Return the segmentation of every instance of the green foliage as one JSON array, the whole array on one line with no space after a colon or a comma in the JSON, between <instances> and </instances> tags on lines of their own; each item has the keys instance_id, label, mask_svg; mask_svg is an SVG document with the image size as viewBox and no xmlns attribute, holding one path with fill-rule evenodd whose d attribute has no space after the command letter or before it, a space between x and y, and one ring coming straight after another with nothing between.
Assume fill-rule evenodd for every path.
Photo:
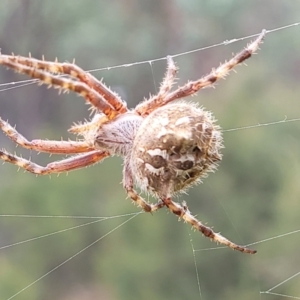
<instances>
[{"instance_id":1,"label":"green foliage","mask_svg":"<svg viewBox=\"0 0 300 300\"><path fill-rule=\"evenodd\" d=\"M203 299L258 299L260 291L266 290L299 271L299 234L255 245L258 255L252 257L224 249L220 250L200 251L217 246L196 232L191 232L188 225L176 221L175 217L163 210L153 215L141 214L111 234L104 236L127 219L126 217L111 219L57 234L53 233L89 222L95 219L0 217L0 289L1 299L7 299L98 239L103 239L15 297L17 299L199 299L199 293L190 238L194 245ZM152 1L60 1L5 1L0 10L0 45L2 53L31 54L35 57L71 61L76 57L76 63L85 69L98 69L121 64L153 59L210 45L227 40L260 32L262 28L270 29L298 21L299 4L275 3L269 1L198 1L194 0ZM299 124L295 122L223 133L225 141L224 158L218 171L205 179L203 184L190 190L188 195L181 195L178 201L187 200L190 210L204 222L234 241L243 244L262 240L299 229L299 193L300 159ZM194 99L213 111L222 127L226 129L299 117L299 26L268 35L258 54L247 62L249 67L238 67L238 74L232 74L213 89L202 91ZM138 211L127 199L120 183L122 179L121 159L111 158L97 166L57 177L38 177L22 172L7 164L0 166L0 215L85 216L115 216ZM74 138L65 132L72 123L89 117L82 99L73 95L60 95L43 87L30 86L0 92L0 115L14 124L27 138ZM165 70L165 61L94 72L98 78L104 77L105 82L120 93L131 108L157 89ZM177 57L180 84L207 73L245 45L243 42ZM29 153L18 148L18 152L43 165L57 158ZM25 78L1 68L0 82L14 82ZM291 281L276 292L300 296L299 287ZM0 134L0 146L13 152L15 147ZM49 236L6 248L1 247L44 235Z\"/></svg>"}]
</instances>

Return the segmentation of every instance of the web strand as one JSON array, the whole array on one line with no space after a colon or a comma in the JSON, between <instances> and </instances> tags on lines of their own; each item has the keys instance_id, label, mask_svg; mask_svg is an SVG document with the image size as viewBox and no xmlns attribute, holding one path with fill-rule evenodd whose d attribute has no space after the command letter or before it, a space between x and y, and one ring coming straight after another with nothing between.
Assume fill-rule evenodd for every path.
<instances>
[{"instance_id":1,"label":"web strand","mask_svg":"<svg viewBox=\"0 0 300 300\"><path fill-rule=\"evenodd\" d=\"M286 115L285 118L282 120L271 122L266 123L262 123L246 126L239 127L228 129L221 130L224 132L230 132L243 130L257 128L261 127L268 126L276 125L284 123L299 122L300 120L300 118L298 118L288 119Z\"/></svg>"},{"instance_id":2,"label":"web strand","mask_svg":"<svg viewBox=\"0 0 300 300\"><path fill-rule=\"evenodd\" d=\"M272 292L272 291L288 282L292 280L298 276L300 275L300 272L297 272L297 273L284 280L273 287L266 291L262 291L259 293L264 294L265 294L277 296L288 298L295 299L300 299L300 297L294 296L278 293Z\"/></svg>"},{"instance_id":3,"label":"web strand","mask_svg":"<svg viewBox=\"0 0 300 300\"><path fill-rule=\"evenodd\" d=\"M190 243L191 245L193 258L194 262L196 277L198 288L199 295L199 299L202 299L202 295L200 281L199 275L197 262L195 252L194 246L191 234L189 231Z\"/></svg>"},{"instance_id":4,"label":"web strand","mask_svg":"<svg viewBox=\"0 0 300 300\"><path fill-rule=\"evenodd\" d=\"M20 290L20 291L16 293L12 296L7 299L8 300L10 300L14 298L21 293L26 290L30 287L46 277L47 276L54 272L56 270L64 265L85 251L90 248L97 243L123 226L134 218L138 215L142 213L143 212L138 212L119 225L114 228L102 236L98 239L91 243L90 244L74 254L67 259L62 262L40 277L25 287Z\"/></svg>"},{"instance_id":5,"label":"web strand","mask_svg":"<svg viewBox=\"0 0 300 300\"><path fill-rule=\"evenodd\" d=\"M52 218L77 219L94 219L96 218L97 220L75 226L61 230L60 230L46 234L36 237L28 239L14 243L0 247L0 250L23 244L29 242L52 236L57 234L66 232L72 230L81 228L90 225L98 223L104 221L118 218L132 216L134 216L138 213L133 213L129 214L121 215L109 217L96 217L70 216L44 216L22 215L0 215L0 217L8 217L29 218L49 218L54 219Z\"/></svg>"},{"instance_id":6,"label":"web strand","mask_svg":"<svg viewBox=\"0 0 300 300\"><path fill-rule=\"evenodd\" d=\"M86 70L91 73L101 71L107 71L120 68L124 68L136 66L146 64L152 65L152 63L160 61L167 60L168 56L176 57L183 56L202 51L222 46L226 46L231 44L258 36L261 33L259 33L239 38L235 38L228 40L223 41L223 42L204 47L175 54L170 55L170 54L162 57L149 60L145 60L136 62L117 65L113 66L94 69ZM30 80L25 80L14 82L5 83L1 83L0 86L1 87L13 85L14 86L8 88L0 89L0 91L6 91L12 89L17 88L38 82L36 79L28 79ZM279 27L272 29L266 31L267 34L273 33L279 31L288 29L292 27L299 26L300 22L295 23L284 26Z\"/></svg>"}]
</instances>

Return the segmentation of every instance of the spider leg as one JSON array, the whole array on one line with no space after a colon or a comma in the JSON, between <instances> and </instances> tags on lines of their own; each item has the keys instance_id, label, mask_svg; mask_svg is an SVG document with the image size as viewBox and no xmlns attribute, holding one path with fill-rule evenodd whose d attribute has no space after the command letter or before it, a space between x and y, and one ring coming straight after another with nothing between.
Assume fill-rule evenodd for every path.
<instances>
[{"instance_id":1,"label":"spider leg","mask_svg":"<svg viewBox=\"0 0 300 300\"><path fill-rule=\"evenodd\" d=\"M13 56L3 55L0 54L0 64L4 65L16 71L17 72L26 74L33 78L39 79L43 83L65 91L72 91L76 93L85 98L87 102L91 104L93 107L102 112L107 116L108 120L112 119L119 114L113 107L113 106L106 101L103 96L87 84L83 82L77 80L66 78L52 74L50 72L38 69L32 66L28 66L17 61L17 57ZM72 73L71 76L75 76ZM30 61L30 58L27 60Z\"/></svg>"},{"instance_id":2,"label":"spider leg","mask_svg":"<svg viewBox=\"0 0 300 300\"><path fill-rule=\"evenodd\" d=\"M164 202L162 201L157 202L159 203L153 204L149 203L140 196L139 195L133 188L133 179L131 170L129 164L128 159L125 159L123 171L123 187L124 187L126 191L128 196L140 207L146 212L153 212L165 206Z\"/></svg>"},{"instance_id":3,"label":"spider leg","mask_svg":"<svg viewBox=\"0 0 300 300\"><path fill-rule=\"evenodd\" d=\"M150 203L148 202L144 199L134 190L132 186L125 187L125 188L128 195L134 202L146 212L154 212L161 208L165 206L165 204L161 201L160 201L155 204Z\"/></svg>"},{"instance_id":4,"label":"spider leg","mask_svg":"<svg viewBox=\"0 0 300 300\"><path fill-rule=\"evenodd\" d=\"M157 95L153 96L149 99L145 101L140 103L135 109L136 112L141 115L146 115L148 114L156 108L163 105L164 101L164 98L167 96L171 89L173 85L177 71L178 70L171 56L167 56L167 70L159 91Z\"/></svg>"},{"instance_id":5,"label":"spider leg","mask_svg":"<svg viewBox=\"0 0 300 300\"><path fill-rule=\"evenodd\" d=\"M257 252L256 250L252 250L243 246L238 245L232 242L224 237L219 233L215 233L211 228L204 225L192 215L185 204L184 205L183 207L177 203L173 202L171 198L165 198L167 199L162 199L162 200L167 207L168 207L170 211L188 223L192 225L192 227L196 229L202 233L205 236L211 239L216 242L224 245L229 247L234 250L238 250L238 251L251 254L255 254Z\"/></svg>"},{"instance_id":6,"label":"spider leg","mask_svg":"<svg viewBox=\"0 0 300 300\"><path fill-rule=\"evenodd\" d=\"M87 84L91 88L99 93L116 111L120 113L124 113L128 110L126 106L126 103L122 101L118 94L112 91L103 83L97 79L89 73L85 71L73 63L59 63L57 60L53 62L42 60L35 59L30 57L25 57L9 55L2 55L4 61L8 61L19 64L29 67L33 69L42 70L50 73L65 74L77 79L82 82Z\"/></svg>"},{"instance_id":7,"label":"spider leg","mask_svg":"<svg viewBox=\"0 0 300 300\"><path fill-rule=\"evenodd\" d=\"M175 77L177 73L178 69L175 64L174 61L171 56L167 56L167 70L159 91L158 96L158 98L163 98L168 94L172 87L174 83Z\"/></svg>"},{"instance_id":8,"label":"spider leg","mask_svg":"<svg viewBox=\"0 0 300 300\"><path fill-rule=\"evenodd\" d=\"M109 153L100 151L92 151L88 153L82 154L64 159L59 161L55 161L51 163L44 167L32 162L31 161L15 155L10 154L4 150L0 150L0 159L13 164L17 166L26 170L27 171L37 175L44 175L48 174L66 172L77 169L85 167L96 163L100 161L109 156Z\"/></svg>"},{"instance_id":9,"label":"spider leg","mask_svg":"<svg viewBox=\"0 0 300 300\"><path fill-rule=\"evenodd\" d=\"M88 152L94 150L94 147L91 147L87 142L81 141L63 141L43 140L37 139L29 141L7 122L0 118L0 129L14 142L24 148L34 150L40 152L45 152L55 154L72 154L77 153Z\"/></svg>"},{"instance_id":10,"label":"spider leg","mask_svg":"<svg viewBox=\"0 0 300 300\"><path fill-rule=\"evenodd\" d=\"M192 95L199 91L200 89L211 86L218 80L226 77L229 73L236 65L240 64L253 55L259 48L259 46L262 42L266 34L266 30L263 30L259 36L243 50L228 61L222 64L217 68L212 70L211 73L203 77L198 80L189 82L185 85L181 87L170 93L163 98L161 102L157 102L157 106L162 106L177 99L178 99Z\"/></svg>"}]
</instances>

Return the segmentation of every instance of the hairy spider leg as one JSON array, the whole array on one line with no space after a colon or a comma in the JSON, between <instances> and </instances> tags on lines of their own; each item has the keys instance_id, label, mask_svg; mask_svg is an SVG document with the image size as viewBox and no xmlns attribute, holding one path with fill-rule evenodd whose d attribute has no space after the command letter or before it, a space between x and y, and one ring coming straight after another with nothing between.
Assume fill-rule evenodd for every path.
<instances>
[{"instance_id":1,"label":"hairy spider leg","mask_svg":"<svg viewBox=\"0 0 300 300\"><path fill-rule=\"evenodd\" d=\"M76 78L80 81L87 84L91 88L97 92L119 113L124 113L128 110L126 104L120 97L118 94L110 90L104 83L100 81L89 73L84 71L84 70L73 63L61 63L57 61L53 62L42 60L35 59L30 57L26 57L10 55L1 55L7 61L8 61L26 66L37 70L41 70L52 73L69 75L74 78Z\"/></svg>"},{"instance_id":2,"label":"hairy spider leg","mask_svg":"<svg viewBox=\"0 0 300 300\"><path fill-rule=\"evenodd\" d=\"M105 158L111 155L107 152L97 151L93 151L85 154L81 154L57 161L52 162L48 164L44 167L32 162L31 161L15 155L10 154L4 150L0 150L0 159L13 164L27 171L37 175L43 175L57 173L67 172L73 170L82 168L99 162Z\"/></svg>"},{"instance_id":3,"label":"hairy spider leg","mask_svg":"<svg viewBox=\"0 0 300 300\"><path fill-rule=\"evenodd\" d=\"M119 113L103 98L104 97L86 84L86 83L62 77L57 76L45 71L36 69L32 67L28 66L12 61L8 56L0 54L0 64L4 65L12 69L17 72L26 74L33 78L39 79L43 83L65 91L72 91L78 94L84 98L89 103L95 108L102 112L107 116L108 120L112 120Z\"/></svg>"},{"instance_id":4,"label":"hairy spider leg","mask_svg":"<svg viewBox=\"0 0 300 300\"><path fill-rule=\"evenodd\" d=\"M96 149L90 146L87 142L83 141L64 141L46 140L36 139L29 141L13 127L7 122L0 118L0 127L3 132L14 142L19 145L27 149L34 150L38 152L44 152L54 154L71 154L88 152Z\"/></svg>"},{"instance_id":5,"label":"hairy spider leg","mask_svg":"<svg viewBox=\"0 0 300 300\"><path fill-rule=\"evenodd\" d=\"M266 30L263 30L256 40L255 40L239 53L237 54L227 62L223 63L217 68L212 70L211 73L195 81L190 81L183 86L168 94L161 98L153 97L145 102L141 103L138 107L139 111L146 112L148 109L153 110L168 103L178 99L193 95L201 89L211 86L218 80L226 77L229 73L235 66L240 64L250 57L259 49L259 45L262 43L264 38L266 34Z\"/></svg>"},{"instance_id":6,"label":"hairy spider leg","mask_svg":"<svg viewBox=\"0 0 300 300\"><path fill-rule=\"evenodd\" d=\"M186 204L182 206L175 202L173 202L171 198L162 199L155 204L149 203L142 198L133 188L133 182L132 177L128 168L125 163L123 174L123 185L126 191L128 196L140 207L146 212L154 212L161 208L165 206L173 213L186 222L190 224L194 228L199 231L205 236L216 242L224 245L234 250L250 254L255 254L257 251L236 244L224 237L219 233L214 232L211 228L203 224L195 217L191 214Z\"/></svg>"},{"instance_id":7,"label":"hairy spider leg","mask_svg":"<svg viewBox=\"0 0 300 300\"><path fill-rule=\"evenodd\" d=\"M167 96L171 89L174 83L175 77L177 73L177 68L171 56L167 56L167 69L166 73L159 90L158 94L153 96L149 99L137 105L135 109L136 112L141 115L148 115L154 110L158 107L161 106L164 101L164 98Z\"/></svg>"},{"instance_id":8,"label":"hairy spider leg","mask_svg":"<svg viewBox=\"0 0 300 300\"><path fill-rule=\"evenodd\" d=\"M211 228L204 225L195 217L192 215L185 204L182 206L175 202L173 202L171 198L165 198L167 199L162 199L163 203L167 206L170 211L186 222L190 224L194 228L199 231L205 236L218 243L222 244L231 248L231 249L246 253L253 254L255 254L257 251L236 244L232 242L224 237L219 233L215 233Z\"/></svg>"},{"instance_id":9,"label":"hairy spider leg","mask_svg":"<svg viewBox=\"0 0 300 300\"><path fill-rule=\"evenodd\" d=\"M165 206L165 203L161 201L160 201L155 204L150 203L148 202L144 199L134 190L132 186L130 187L125 187L127 194L134 202L146 212L154 212L161 208Z\"/></svg>"},{"instance_id":10,"label":"hairy spider leg","mask_svg":"<svg viewBox=\"0 0 300 300\"><path fill-rule=\"evenodd\" d=\"M123 173L123 186L126 191L128 196L140 207L146 212L154 212L159 209L165 206L165 204L161 201L155 204L152 204L148 202L144 199L134 190L133 186L134 186L132 173L130 168L129 165L129 159L125 158L124 162Z\"/></svg>"}]
</instances>

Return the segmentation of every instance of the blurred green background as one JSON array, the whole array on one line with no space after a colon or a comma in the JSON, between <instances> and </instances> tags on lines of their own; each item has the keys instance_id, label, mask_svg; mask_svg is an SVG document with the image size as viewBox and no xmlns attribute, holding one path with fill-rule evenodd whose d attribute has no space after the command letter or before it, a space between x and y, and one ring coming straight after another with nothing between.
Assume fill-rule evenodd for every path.
<instances>
[{"instance_id":1,"label":"blurred green background","mask_svg":"<svg viewBox=\"0 0 300 300\"><path fill-rule=\"evenodd\" d=\"M300 193L300 122L295 122L225 133L224 157L219 170L179 199L187 201L190 209L202 221L237 243L246 244L274 237L278 238L252 246L259 251L254 257L226 249L200 251L217 246L163 209L153 215L141 214L24 291L20 292L24 288L129 218L125 217L112 219L10 247L5 246L89 222L95 219L55 218L51 216L117 216L140 211L127 198L121 185L122 159L114 157L106 160L100 165L56 177L37 177L8 164L0 166L0 299L8 299L20 291L13 299L54 299L58 300L123 299L223 299L286 299L272 295L260 294L300 271L299 255L300 247L300 233L281 237L277 236L300 229L299 197ZM153 59L211 45L232 39L258 33L264 28L272 29L299 21L300 1L183 0L63 1L0 0L0 45L2 53L29 54L40 59L44 55L49 60L71 61L76 57L76 63L86 70L101 68ZM206 89L192 99L213 112L222 127L226 129L300 117L299 103L300 87L300 26L268 34L258 54L224 81L218 83L216 89ZM34 85L19 87L0 85L0 115L18 128L26 137L56 139L73 137L66 132L72 123L88 117L87 107L82 99L72 94L57 95L57 91ZM133 107L150 93L155 93L165 70L165 60L93 73L97 78L101 78L127 101L129 107ZM177 57L179 84L200 77L244 47L249 40ZM14 146L7 137L0 133L0 147L23 155L43 165L58 158L28 152ZM276 288L273 292L300 297L300 280L299 276ZM0 71L0 84L28 79L2 67ZM192 238L201 289L199 294L191 241ZM11 214L50 216L46 218L4 217Z\"/></svg>"}]
</instances>

